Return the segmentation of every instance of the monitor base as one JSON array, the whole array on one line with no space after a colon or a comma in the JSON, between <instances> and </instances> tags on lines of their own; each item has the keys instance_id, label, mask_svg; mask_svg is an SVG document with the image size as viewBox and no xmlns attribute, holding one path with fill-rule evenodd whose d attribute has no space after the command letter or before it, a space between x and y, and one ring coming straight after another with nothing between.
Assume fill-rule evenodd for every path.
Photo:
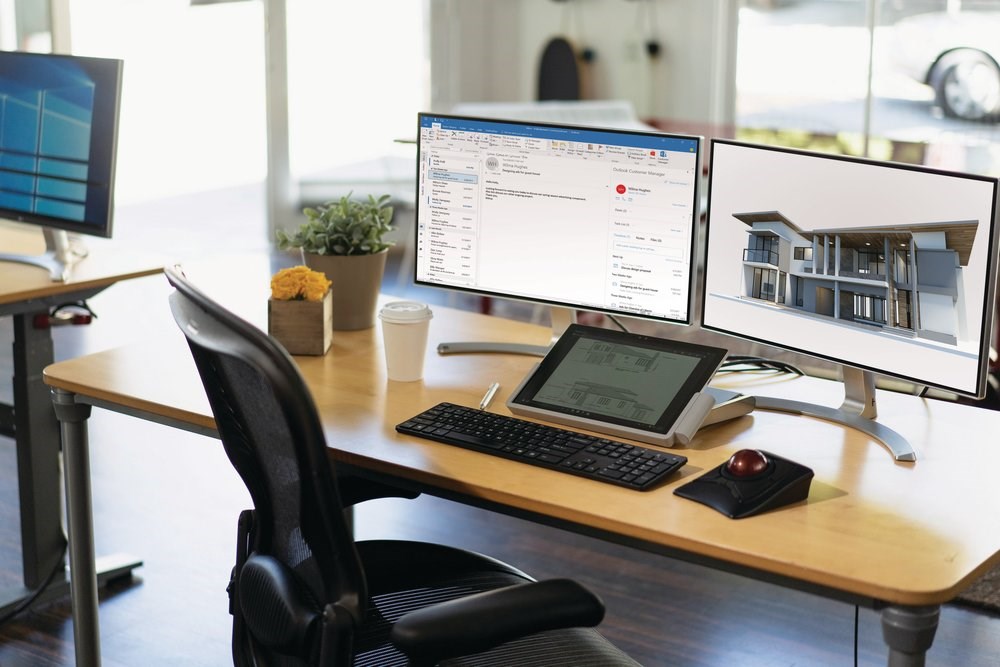
<instances>
[{"instance_id":1,"label":"monitor base","mask_svg":"<svg viewBox=\"0 0 1000 667\"><path fill-rule=\"evenodd\" d=\"M546 345L541 345L485 341L463 342L450 342L440 343L437 347L437 352L441 355L467 353L496 353L517 354L544 357L555 343L570 325L576 322L576 311L567 308L552 306L550 312L552 331L550 342Z\"/></svg>"},{"instance_id":2,"label":"monitor base","mask_svg":"<svg viewBox=\"0 0 1000 667\"><path fill-rule=\"evenodd\" d=\"M82 244L71 242L66 231L43 228L46 245L46 251L39 255L29 255L6 253L0 253L0 261L24 264L38 267L49 271L51 282L64 282L68 280L73 266L87 256L87 250Z\"/></svg>"},{"instance_id":3,"label":"monitor base","mask_svg":"<svg viewBox=\"0 0 1000 667\"><path fill-rule=\"evenodd\" d=\"M787 399L763 397L756 397L756 409L782 412L813 417L848 426L862 432L883 444L897 461L911 462L916 460L916 454L909 442L895 431L871 419L849 413L844 410Z\"/></svg>"},{"instance_id":4,"label":"monitor base","mask_svg":"<svg viewBox=\"0 0 1000 667\"><path fill-rule=\"evenodd\" d=\"M845 387L845 400L839 409L790 399L766 397L756 397L756 409L809 416L844 425L858 430L884 445L891 453L896 461L909 462L916 461L916 455L910 443L901 435L892 429L879 423L875 419L877 415L874 374L869 371L865 371L844 366L843 371L843 379Z\"/></svg>"},{"instance_id":5,"label":"monitor base","mask_svg":"<svg viewBox=\"0 0 1000 667\"><path fill-rule=\"evenodd\" d=\"M495 353L518 354L545 357L551 346L511 343L479 341L481 342L448 342L440 343L437 347L437 352L441 355L471 353Z\"/></svg>"}]
</instances>

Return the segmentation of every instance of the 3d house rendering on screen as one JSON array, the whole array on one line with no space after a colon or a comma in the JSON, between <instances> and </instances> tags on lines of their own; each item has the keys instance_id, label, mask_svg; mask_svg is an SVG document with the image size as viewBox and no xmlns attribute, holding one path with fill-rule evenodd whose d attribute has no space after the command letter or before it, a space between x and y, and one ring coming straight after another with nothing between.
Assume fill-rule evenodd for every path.
<instances>
[{"instance_id":1,"label":"3d house rendering on screen","mask_svg":"<svg viewBox=\"0 0 1000 667\"><path fill-rule=\"evenodd\" d=\"M953 345L966 337L962 283L963 268L968 264L979 221L926 222L903 225L813 229L804 229L777 211L733 213L748 229L748 245L743 252L742 295L860 327Z\"/></svg>"}]
</instances>

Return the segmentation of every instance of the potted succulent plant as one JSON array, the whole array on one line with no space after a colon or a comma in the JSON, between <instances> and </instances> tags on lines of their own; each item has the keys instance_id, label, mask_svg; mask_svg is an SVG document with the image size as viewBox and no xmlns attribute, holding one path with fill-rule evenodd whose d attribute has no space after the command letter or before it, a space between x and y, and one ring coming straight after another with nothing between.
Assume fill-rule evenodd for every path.
<instances>
[{"instance_id":1,"label":"potted succulent plant","mask_svg":"<svg viewBox=\"0 0 1000 667\"><path fill-rule=\"evenodd\" d=\"M277 230L276 237L279 250L300 248L303 263L311 269L325 273L332 284L333 330L355 330L374 327L377 300L383 275L388 249L394 244L383 237L392 230L393 208L388 204L390 197L386 195L376 198L370 194L366 199L353 199L350 193L338 200L302 209L308 220L292 233L282 230Z\"/></svg>"}]
</instances>

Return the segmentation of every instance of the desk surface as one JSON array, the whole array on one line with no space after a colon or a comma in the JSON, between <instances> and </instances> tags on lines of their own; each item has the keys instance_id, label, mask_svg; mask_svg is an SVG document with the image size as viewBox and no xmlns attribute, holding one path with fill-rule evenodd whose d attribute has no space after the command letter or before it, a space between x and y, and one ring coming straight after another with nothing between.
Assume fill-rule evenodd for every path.
<instances>
[{"instance_id":1,"label":"desk surface","mask_svg":"<svg viewBox=\"0 0 1000 667\"><path fill-rule=\"evenodd\" d=\"M105 287L120 281L160 273L165 262L161 259L153 260L141 253L124 252L107 239L85 237L82 241L88 250L88 256L74 266L67 281L63 282L52 281L47 270L31 265L0 261L0 305L13 304ZM0 222L0 253L41 254L46 248L40 229Z\"/></svg>"},{"instance_id":2,"label":"desk surface","mask_svg":"<svg viewBox=\"0 0 1000 667\"><path fill-rule=\"evenodd\" d=\"M314 394L334 459L381 474L404 479L446 495L469 497L614 536L655 550L674 551L885 602L908 605L939 604L951 599L1000 558L1000 495L994 491L1000 458L994 435L1000 430L1000 413L880 391L881 421L911 440L920 459L915 463L896 463L881 445L850 429L810 418L762 412L702 430L689 446L676 450L690 458L679 476L652 492L637 492L398 434L393 425L442 400L476 406L491 380L503 384L491 409L505 413L504 401L535 359L510 355L468 355L441 357L429 351L423 382L388 382L378 327L360 332L335 332L331 351L323 357L296 358ZM162 339L53 364L45 370L45 383L100 401L206 430L215 425L181 333L165 331ZM734 522L708 508L673 496L673 489L723 461L741 447L761 447L813 467L816 473L807 502ZM515 340L542 344L549 331L532 325L435 306L429 349L446 340ZM790 379L750 375L718 384L722 387L836 405L843 399L840 384L812 378Z\"/></svg>"}]
</instances>

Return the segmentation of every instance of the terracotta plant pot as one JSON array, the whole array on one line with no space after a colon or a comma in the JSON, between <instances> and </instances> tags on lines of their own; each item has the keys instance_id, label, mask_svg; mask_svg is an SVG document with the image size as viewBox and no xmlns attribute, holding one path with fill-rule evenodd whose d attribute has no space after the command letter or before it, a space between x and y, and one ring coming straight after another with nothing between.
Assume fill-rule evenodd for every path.
<instances>
[{"instance_id":1,"label":"terracotta plant pot","mask_svg":"<svg viewBox=\"0 0 1000 667\"><path fill-rule=\"evenodd\" d=\"M323 272L331 282L332 302L332 329L337 330L359 330L373 327L375 323L377 301L381 286L388 249L374 254L342 256L334 255L321 255L303 252L303 263L311 269Z\"/></svg>"}]
</instances>

